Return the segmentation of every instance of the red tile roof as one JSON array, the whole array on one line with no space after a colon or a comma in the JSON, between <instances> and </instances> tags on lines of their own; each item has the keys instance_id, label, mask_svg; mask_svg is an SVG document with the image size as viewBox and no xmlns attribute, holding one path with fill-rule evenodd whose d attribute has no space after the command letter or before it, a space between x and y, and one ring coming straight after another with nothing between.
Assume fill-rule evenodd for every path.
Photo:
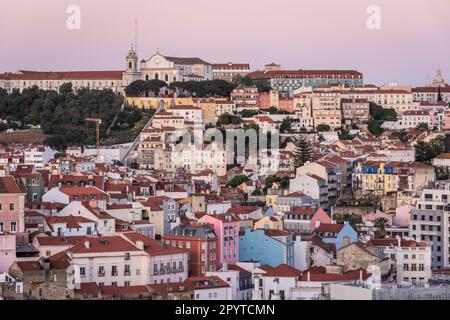
<instances>
[{"instance_id":1,"label":"red tile roof","mask_svg":"<svg viewBox=\"0 0 450 320\"><path fill-rule=\"evenodd\" d=\"M4 193L10 194L21 193L25 193L26 191L25 187L13 177L11 176L7 176L3 177L0 177L0 193L6 194Z\"/></svg>"},{"instance_id":2,"label":"red tile roof","mask_svg":"<svg viewBox=\"0 0 450 320\"><path fill-rule=\"evenodd\" d=\"M290 266L286 264L283 264L269 270L264 274L263 273L263 277L295 277L295 278L299 277L302 273L301 271Z\"/></svg>"},{"instance_id":3,"label":"red tile roof","mask_svg":"<svg viewBox=\"0 0 450 320\"><path fill-rule=\"evenodd\" d=\"M315 229L316 232L337 233L339 233L344 226L344 224L329 224L321 223L318 228Z\"/></svg>"}]
</instances>

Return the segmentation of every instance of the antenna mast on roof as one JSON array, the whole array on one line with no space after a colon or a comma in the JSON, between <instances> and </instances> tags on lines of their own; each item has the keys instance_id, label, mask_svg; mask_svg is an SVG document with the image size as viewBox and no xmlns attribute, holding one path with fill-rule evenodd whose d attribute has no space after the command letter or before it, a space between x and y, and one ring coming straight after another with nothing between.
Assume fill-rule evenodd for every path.
<instances>
[{"instance_id":1,"label":"antenna mast on roof","mask_svg":"<svg viewBox=\"0 0 450 320\"><path fill-rule=\"evenodd\" d=\"M137 54L137 42L138 34L137 36L138 32L138 21L136 17L135 20L135 51Z\"/></svg>"}]
</instances>

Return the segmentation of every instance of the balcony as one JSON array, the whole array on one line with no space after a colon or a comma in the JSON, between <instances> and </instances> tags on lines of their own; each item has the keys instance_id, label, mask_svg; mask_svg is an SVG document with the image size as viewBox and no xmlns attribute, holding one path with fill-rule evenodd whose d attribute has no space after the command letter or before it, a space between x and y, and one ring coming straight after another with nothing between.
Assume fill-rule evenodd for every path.
<instances>
[{"instance_id":1,"label":"balcony","mask_svg":"<svg viewBox=\"0 0 450 320\"><path fill-rule=\"evenodd\" d=\"M118 272L111 272L111 276L116 277L114 276L118 276Z\"/></svg>"},{"instance_id":2,"label":"balcony","mask_svg":"<svg viewBox=\"0 0 450 320\"><path fill-rule=\"evenodd\" d=\"M124 276L130 276L131 274L131 272L129 271L124 271Z\"/></svg>"},{"instance_id":3,"label":"balcony","mask_svg":"<svg viewBox=\"0 0 450 320\"><path fill-rule=\"evenodd\" d=\"M105 272L103 271L99 271L98 273L98 277L105 277Z\"/></svg>"}]
</instances>

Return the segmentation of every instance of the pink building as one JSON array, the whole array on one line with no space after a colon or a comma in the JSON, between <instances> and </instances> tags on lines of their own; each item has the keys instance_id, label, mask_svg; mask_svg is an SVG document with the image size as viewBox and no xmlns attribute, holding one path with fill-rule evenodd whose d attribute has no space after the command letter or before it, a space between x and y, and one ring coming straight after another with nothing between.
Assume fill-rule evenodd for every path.
<instances>
[{"instance_id":1,"label":"pink building","mask_svg":"<svg viewBox=\"0 0 450 320\"><path fill-rule=\"evenodd\" d=\"M294 103L292 98L280 98L278 102L278 109L282 111L286 111L292 113L294 109Z\"/></svg>"},{"instance_id":2,"label":"pink building","mask_svg":"<svg viewBox=\"0 0 450 320\"><path fill-rule=\"evenodd\" d=\"M16 257L16 240L22 241L25 232L24 217L25 191L25 187L17 182L14 177L10 176L0 177L0 272L7 272L14 261Z\"/></svg>"},{"instance_id":3,"label":"pink building","mask_svg":"<svg viewBox=\"0 0 450 320\"><path fill-rule=\"evenodd\" d=\"M319 208L312 217L311 220L310 225L310 229L311 231L315 229L316 228L318 224L322 223L327 224L331 224L332 222L330 216L321 208Z\"/></svg>"},{"instance_id":4,"label":"pink building","mask_svg":"<svg viewBox=\"0 0 450 320\"><path fill-rule=\"evenodd\" d=\"M450 110L445 110L447 111L444 111L442 122L442 129L445 131L450 131Z\"/></svg>"},{"instance_id":5,"label":"pink building","mask_svg":"<svg viewBox=\"0 0 450 320\"><path fill-rule=\"evenodd\" d=\"M232 91L231 96L231 100L236 104L236 108L239 113L243 110L259 110L258 103L258 97L259 95L257 87L247 87L240 84L237 88Z\"/></svg>"},{"instance_id":6,"label":"pink building","mask_svg":"<svg viewBox=\"0 0 450 320\"><path fill-rule=\"evenodd\" d=\"M220 256L220 262L223 263L234 264L239 261L239 229L238 222L237 218L230 214L222 214L220 215L206 215L200 218L199 221L204 223L208 223L214 227L214 231L218 239L218 252Z\"/></svg>"}]
</instances>

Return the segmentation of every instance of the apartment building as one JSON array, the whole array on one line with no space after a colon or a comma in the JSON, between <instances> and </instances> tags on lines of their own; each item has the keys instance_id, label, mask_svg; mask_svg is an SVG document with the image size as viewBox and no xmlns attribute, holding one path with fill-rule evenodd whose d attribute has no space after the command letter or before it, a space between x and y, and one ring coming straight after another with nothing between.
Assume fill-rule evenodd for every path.
<instances>
[{"instance_id":1,"label":"apartment building","mask_svg":"<svg viewBox=\"0 0 450 320\"><path fill-rule=\"evenodd\" d=\"M196 277L204 275L208 271L214 272L214 271L219 270L218 243L218 239L212 227L206 224L190 224L188 225L179 225L163 236L164 243L173 247L176 247L187 250L189 254L188 267L188 275L191 277Z\"/></svg>"},{"instance_id":2,"label":"apartment building","mask_svg":"<svg viewBox=\"0 0 450 320\"><path fill-rule=\"evenodd\" d=\"M259 110L258 101L258 89L256 86L252 87L242 86L244 85L240 85L232 91L231 96L231 100L235 103L237 112L240 112L244 110Z\"/></svg>"},{"instance_id":3,"label":"apartment building","mask_svg":"<svg viewBox=\"0 0 450 320\"><path fill-rule=\"evenodd\" d=\"M314 120L314 126L316 127L322 124L327 125L333 130L342 126L342 121L341 102L340 93L336 92L320 91L314 91L312 98L312 112Z\"/></svg>"},{"instance_id":4,"label":"apartment building","mask_svg":"<svg viewBox=\"0 0 450 320\"><path fill-rule=\"evenodd\" d=\"M348 126L356 125L360 125L365 121L369 120L369 101L366 99L341 99L342 107L343 123Z\"/></svg>"},{"instance_id":5,"label":"apartment building","mask_svg":"<svg viewBox=\"0 0 450 320\"><path fill-rule=\"evenodd\" d=\"M448 268L450 265L450 182L440 182L430 183L430 185L422 191L420 198L417 202L416 208L411 211L410 224L410 235L417 241L427 241L432 243L432 269Z\"/></svg>"}]
</instances>

